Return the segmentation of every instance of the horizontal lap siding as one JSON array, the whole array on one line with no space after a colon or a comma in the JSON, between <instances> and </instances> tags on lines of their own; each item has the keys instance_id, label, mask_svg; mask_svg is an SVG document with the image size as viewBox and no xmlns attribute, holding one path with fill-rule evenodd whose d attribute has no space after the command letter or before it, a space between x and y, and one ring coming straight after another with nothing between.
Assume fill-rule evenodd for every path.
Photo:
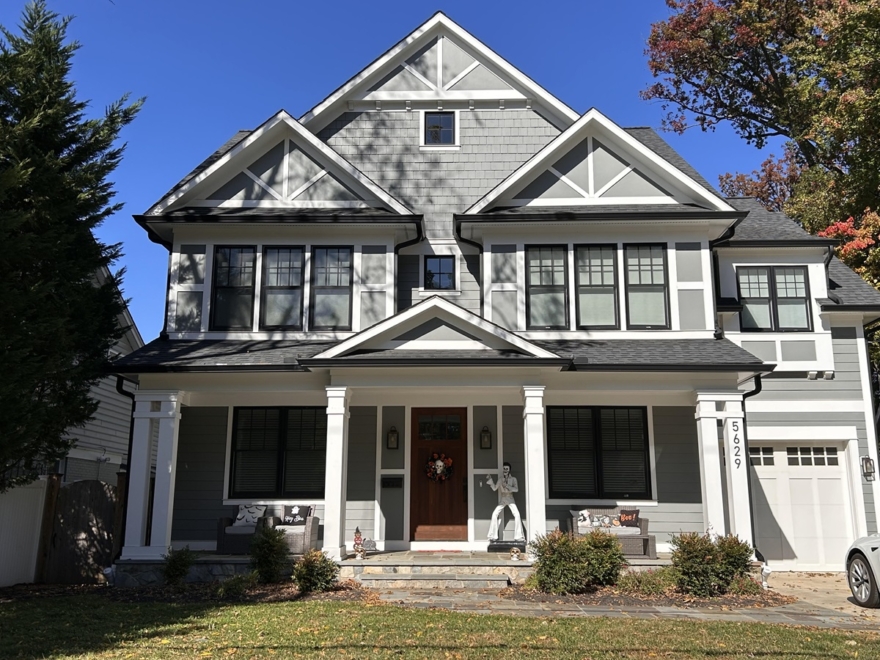
<instances>
[{"instance_id":1,"label":"horizontal lap siding","mask_svg":"<svg viewBox=\"0 0 880 660\"><path fill-rule=\"evenodd\" d=\"M216 531L219 518L233 515L235 507L223 505L224 495L223 491L227 429L227 407L202 408L198 407L183 407L181 416L178 443L177 471L172 526L172 541L216 541Z\"/></svg>"},{"instance_id":2,"label":"horizontal lap siding","mask_svg":"<svg viewBox=\"0 0 880 660\"><path fill-rule=\"evenodd\" d=\"M132 400L116 391L116 377L108 377L102 379L90 389L90 396L98 402L98 408L94 415L83 427L69 430L69 435L76 439L76 448L102 451L122 457L124 462L127 456L131 416ZM126 381L124 387L125 391L134 392L134 386Z\"/></svg>"},{"instance_id":3,"label":"horizontal lap siding","mask_svg":"<svg viewBox=\"0 0 880 660\"><path fill-rule=\"evenodd\" d=\"M762 393L746 401L746 421L749 426L787 427L792 426L856 426L860 455L868 455L868 440L865 414L857 412L785 412L785 404L790 401L860 401L870 410L871 402L864 399L861 370L863 366L859 354L857 332L855 327L832 327L832 340L835 372L833 380L809 380L803 374L793 375L780 374L762 379ZM877 507L874 500L872 484L861 477L868 532L872 533L878 531ZM749 405L751 401L770 402L779 402L779 412L749 412Z\"/></svg>"},{"instance_id":4,"label":"horizontal lap siding","mask_svg":"<svg viewBox=\"0 0 880 660\"><path fill-rule=\"evenodd\" d=\"M375 539L376 451L377 408L352 406L350 410L347 480L346 526L346 541L353 540L355 528L359 528L365 539Z\"/></svg>"}]
</instances>

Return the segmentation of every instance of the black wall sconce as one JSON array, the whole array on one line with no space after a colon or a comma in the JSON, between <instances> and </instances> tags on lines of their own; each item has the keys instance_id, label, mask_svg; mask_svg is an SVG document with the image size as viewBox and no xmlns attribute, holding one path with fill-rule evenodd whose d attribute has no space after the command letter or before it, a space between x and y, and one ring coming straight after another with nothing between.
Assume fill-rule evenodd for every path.
<instances>
[{"instance_id":1,"label":"black wall sconce","mask_svg":"<svg viewBox=\"0 0 880 660\"><path fill-rule=\"evenodd\" d=\"M871 480L873 479L875 472L875 467L873 459L867 456L861 456L861 464L863 475L866 479Z\"/></svg>"},{"instance_id":2,"label":"black wall sconce","mask_svg":"<svg viewBox=\"0 0 880 660\"><path fill-rule=\"evenodd\" d=\"M491 432L486 425L484 426L480 434L480 449L492 449L492 436Z\"/></svg>"},{"instance_id":3,"label":"black wall sconce","mask_svg":"<svg viewBox=\"0 0 880 660\"><path fill-rule=\"evenodd\" d=\"M399 445L399 436L395 426L392 426L388 432L386 440L386 445L388 449L398 449Z\"/></svg>"}]
</instances>

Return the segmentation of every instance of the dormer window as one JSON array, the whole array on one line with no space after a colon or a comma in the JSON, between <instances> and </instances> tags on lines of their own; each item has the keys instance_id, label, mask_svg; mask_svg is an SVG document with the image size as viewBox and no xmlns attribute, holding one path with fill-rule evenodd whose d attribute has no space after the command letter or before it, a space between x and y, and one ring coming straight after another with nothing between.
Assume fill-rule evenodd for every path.
<instances>
[{"instance_id":1,"label":"dormer window","mask_svg":"<svg viewBox=\"0 0 880 660\"><path fill-rule=\"evenodd\" d=\"M737 269L737 277L740 299L743 305L743 310L740 315L742 331L810 331L810 317L809 294L806 268L801 266L762 266L760 267L741 267Z\"/></svg>"}]
</instances>

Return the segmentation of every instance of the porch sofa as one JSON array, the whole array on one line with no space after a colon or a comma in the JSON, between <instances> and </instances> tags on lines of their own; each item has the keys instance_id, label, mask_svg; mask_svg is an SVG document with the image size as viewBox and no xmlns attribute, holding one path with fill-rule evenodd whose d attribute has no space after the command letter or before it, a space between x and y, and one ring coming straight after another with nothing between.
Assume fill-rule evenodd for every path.
<instances>
[{"instance_id":1,"label":"porch sofa","mask_svg":"<svg viewBox=\"0 0 880 660\"><path fill-rule=\"evenodd\" d=\"M653 559L657 559L656 542L656 537L648 533L649 527L649 519L639 516L637 520L638 526L623 526L614 522L619 523L621 507L589 507L581 510L570 510L571 516L570 530L573 535L578 536L596 530L615 535L619 539L625 557L635 557ZM590 520L585 520L588 514Z\"/></svg>"},{"instance_id":2,"label":"porch sofa","mask_svg":"<svg viewBox=\"0 0 880 660\"><path fill-rule=\"evenodd\" d=\"M217 541L217 554L250 554L251 543L257 531L265 527L279 529L285 532L285 540L291 554L301 555L310 550L318 548L318 539L320 519L312 514L314 507L298 507L302 509L308 509L309 513L304 518L294 521L290 519L289 507L284 507L284 518L269 515L269 510L257 517L255 524L235 524L234 518L228 517L220 518L218 522ZM241 508L238 513L238 517L242 516Z\"/></svg>"},{"instance_id":3,"label":"porch sofa","mask_svg":"<svg viewBox=\"0 0 880 660\"><path fill-rule=\"evenodd\" d=\"M280 523L280 518L266 515L266 507L258 507L261 509L253 522L241 520L242 516L242 509L240 508L235 518L231 517L223 517L218 520L217 537L217 546L216 553L221 554L250 554L250 547L257 530L267 525L273 527Z\"/></svg>"}]
</instances>

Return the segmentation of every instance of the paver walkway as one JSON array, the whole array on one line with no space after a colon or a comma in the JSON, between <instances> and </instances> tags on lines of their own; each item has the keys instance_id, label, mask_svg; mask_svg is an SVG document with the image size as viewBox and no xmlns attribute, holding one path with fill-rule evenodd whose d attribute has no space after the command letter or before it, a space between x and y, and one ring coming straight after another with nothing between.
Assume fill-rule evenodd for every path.
<instances>
[{"instance_id":1,"label":"paver walkway","mask_svg":"<svg viewBox=\"0 0 880 660\"><path fill-rule=\"evenodd\" d=\"M830 628L880 631L880 612L862 610L843 611L803 599L796 603L780 607L731 609L709 608L679 608L647 605L623 607L590 606L565 603L539 603L509 600L491 590L439 589L435 590L382 590L377 592L382 600L409 607L426 608L441 608L464 612L529 616L562 617L596 616L645 619L674 618L703 621L751 622L811 626ZM804 598L804 590L796 590L796 597ZM779 590L783 593L791 593L791 589ZM846 589L846 584L841 576L842 585ZM781 580L778 573L773 579ZM847 603L842 597L839 602Z\"/></svg>"}]
</instances>

